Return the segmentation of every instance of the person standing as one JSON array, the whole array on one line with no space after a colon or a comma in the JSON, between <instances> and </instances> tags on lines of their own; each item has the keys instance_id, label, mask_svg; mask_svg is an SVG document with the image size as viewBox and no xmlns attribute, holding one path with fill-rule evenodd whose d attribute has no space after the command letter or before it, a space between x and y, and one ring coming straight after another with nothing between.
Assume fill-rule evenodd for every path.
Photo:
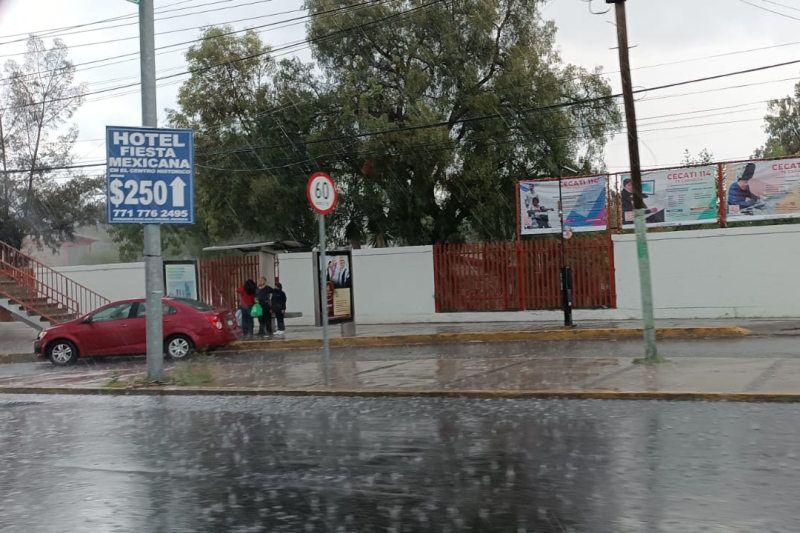
<instances>
[{"instance_id":1,"label":"person standing","mask_svg":"<svg viewBox=\"0 0 800 533\"><path fill-rule=\"evenodd\" d=\"M272 335L271 297L274 290L267 283L267 279L263 276L259 278L256 294L256 299L262 308L263 313L259 318L259 328L258 335L262 337L271 337Z\"/></svg>"},{"instance_id":2,"label":"person standing","mask_svg":"<svg viewBox=\"0 0 800 533\"><path fill-rule=\"evenodd\" d=\"M253 337L254 323L253 318L250 313L252 307L255 303L255 297L257 288L256 283L251 279L247 279L242 286L235 291L239 294L240 300L240 306L242 318L242 323L243 339L249 339Z\"/></svg>"},{"instance_id":3,"label":"person standing","mask_svg":"<svg viewBox=\"0 0 800 533\"><path fill-rule=\"evenodd\" d=\"M282 284L277 281L275 287L272 292L271 304L271 308L276 318L276 335L283 335L285 332L285 327L284 318L286 307L287 297L285 293L282 289Z\"/></svg>"}]
</instances>

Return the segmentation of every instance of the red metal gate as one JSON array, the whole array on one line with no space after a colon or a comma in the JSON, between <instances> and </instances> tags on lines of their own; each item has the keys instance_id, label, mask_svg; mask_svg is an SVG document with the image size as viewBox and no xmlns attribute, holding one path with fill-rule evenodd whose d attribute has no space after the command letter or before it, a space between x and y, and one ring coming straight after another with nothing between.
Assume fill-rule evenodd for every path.
<instances>
[{"instance_id":1,"label":"red metal gate","mask_svg":"<svg viewBox=\"0 0 800 533\"><path fill-rule=\"evenodd\" d=\"M541 238L532 240L470 244L435 245L434 251L435 300L437 312L529 310L557 309L561 307L559 271L560 265L560 241L554 238ZM616 296L614 282L613 251L610 234L576 235L566 243L565 252L566 263L573 268L574 304L575 308L612 308L616 306Z\"/></svg>"},{"instance_id":2,"label":"red metal gate","mask_svg":"<svg viewBox=\"0 0 800 533\"><path fill-rule=\"evenodd\" d=\"M200 295L202 300L213 307L225 309L233 309L236 305L237 300L236 289L242 286L245 280L250 279L257 280L260 275L259 268L259 255L245 255L237 256L199 259Z\"/></svg>"}]
</instances>

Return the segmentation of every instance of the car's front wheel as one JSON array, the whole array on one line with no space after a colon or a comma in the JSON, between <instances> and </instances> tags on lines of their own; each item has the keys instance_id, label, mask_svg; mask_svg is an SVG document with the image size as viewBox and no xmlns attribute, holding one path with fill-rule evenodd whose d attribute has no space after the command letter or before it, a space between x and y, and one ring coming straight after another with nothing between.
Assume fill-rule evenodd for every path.
<instances>
[{"instance_id":1,"label":"car's front wheel","mask_svg":"<svg viewBox=\"0 0 800 533\"><path fill-rule=\"evenodd\" d=\"M175 335L170 337L169 337L165 343L165 347L164 352L167 357L174 360L180 360L188 358L192 353L194 348L191 339L183 335Z\"/></svg>"},{"instance_id":2,"label":"car's front wheel","mask_svg":"<svg viewBox=\"0 0 800 533\"><path fill-rule=\"evenodd\" d=\"M73 343L66 340L56 340L49 345L47 349L47 355L49 359L54 365L61 366L65 366L73 364L77 361L78 355L77 349Z\"/></svg>"}]
</instances>

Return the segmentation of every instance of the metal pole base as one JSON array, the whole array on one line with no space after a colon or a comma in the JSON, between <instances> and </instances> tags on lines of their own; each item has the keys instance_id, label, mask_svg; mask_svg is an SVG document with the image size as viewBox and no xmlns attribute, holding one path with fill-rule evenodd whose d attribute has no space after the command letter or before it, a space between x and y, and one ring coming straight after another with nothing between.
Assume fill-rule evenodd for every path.
<instances>
[{"instance_id":1,"label":"metal pole base","mask_svg":"<svg viewBox=\"0 0 800 533\"><path fill-rule=\"evenodd\" d=\"M356 323L353 321L349 322L345 322L341 324L341 337L352 337L356 336Z\"/></svg>"},{"instance_id":2,"label":"metal pole base","mask_svg":"<svg viewBox=\"0 0 800 533\"><path fill-rule=\"evenodd\" d=\"M560 269L561 285L562 307L564 315L564 327L571 328L575 327L572 316L573 303L572 300L573 293L572 284L572 272L571 267L565 266Z\"/></svg>"}]
</instances>

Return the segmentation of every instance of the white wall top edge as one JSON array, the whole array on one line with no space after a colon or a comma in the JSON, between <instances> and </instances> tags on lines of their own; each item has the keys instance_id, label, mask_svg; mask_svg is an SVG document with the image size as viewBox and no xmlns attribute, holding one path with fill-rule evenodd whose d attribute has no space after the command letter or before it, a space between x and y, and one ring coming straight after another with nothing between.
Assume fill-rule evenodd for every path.
<instances>
[{"instance_id":1,"label":"white wall top edge","mask_svg":"<svg viewBox=\"0 0 800 533\"><path fill-rule=\"evenodd\" d=\"M697 230L687 230L668 232L648 232L647 239L652 240L686 239L709 238L720 238L740 236L771 234L785 234L800 233L800 224L793 224L789 225L781 225L727 228L721 228ZM611 239L615 242L633 242L636 238L635 234L632 233L628 234L613 234Z\"/></svg>"},{"instance_id":2,"label":"white wall top edge","mask_svg":"<svg viewBox=\"0 0 800 533\"><path fill-rule=\"evenodd\" d=\"M120 263L100 264L90 265L68 266L51 267L58 272L75 272L98 271L118 270L141 269L145 268L145 262L135 262L131 263Z\"/></svg>"}]
</instances>

